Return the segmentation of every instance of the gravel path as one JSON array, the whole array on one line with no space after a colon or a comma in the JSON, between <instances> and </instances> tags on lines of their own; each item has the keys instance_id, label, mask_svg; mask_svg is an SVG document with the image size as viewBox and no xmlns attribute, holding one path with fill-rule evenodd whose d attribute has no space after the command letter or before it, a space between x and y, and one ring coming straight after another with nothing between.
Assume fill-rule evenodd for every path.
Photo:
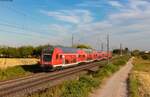
<instances>
[{"instance_id":1,"label":"gravel path","mask_svg":"<svg viewBox=\"0 0 150 97\"><path fill-rule=\"evenodd\" d=\"M128 96L127 85L127 81L128 75L132 67L131 61L133 60L131 58L128 63L118 71L111 77L107 80L105 84L101 87L102 88L95 91L91 94L90 95L89 97L126 97Z\"/></svg>"}]
</instances>

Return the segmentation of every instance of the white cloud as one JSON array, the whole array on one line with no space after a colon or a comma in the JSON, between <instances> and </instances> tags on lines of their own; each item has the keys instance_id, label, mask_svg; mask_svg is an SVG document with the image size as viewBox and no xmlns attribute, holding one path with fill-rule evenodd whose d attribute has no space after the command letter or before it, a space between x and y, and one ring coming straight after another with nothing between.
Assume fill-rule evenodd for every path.
<instances>
[{"instance_id":1,"label":"white cloud","mask_svg":"<svg viewBox=\"0 0 150 97\"><path fill-rule=\"evenodd\" d=\"M75 6L82 7L94 7L98 8L103 6L102 2L97 0L98 1L91 0L93 1L86 1L78 4Z\"/></svg>"},{"instance_id":2,"label":"white cloud","mask_svg":"<svg viewBox=\"0 0 150 97\"><path fill-rule=\"evenodd\" d=\"M122 7L124 6L117 1L110 1L108 2L111 6L116 7Z\"/></svg>"},{"instance_id":3,"label":"white cloud","mask_svg":"<svg viewBox=\"0 0 150 97\"><path fill-rule=\"evenodd\" d=\"M50 24L45 27L45 29L47 32L47 37L46 37L41 41L44 42L48 42L54 44L59 44L70 45L71 43L71 36L73 32L75 36L75 42L79 43L77 42L87 43L95 47L99 47L97 41L101 43L102 42L106 43L106 38L105 34L110 33L111 43L111 47L118 47L121 42L126 46L128 46L132 48L139 48L143 49L150 48L150 45L145 44L149 42L150 42L149 35L150 37L150 24L150 2L149 2L145 0L131 0L127 3L122 5L122 3L120 4L121 3L115 1L111 1L111 6L113 6L117 7L117 11L112 13L108 13L106 17L102 20L98 21L94 21L94 17L92 16L94 12L88 11L90 10L77 9L49 11L42 10L41 12L47 15L48 16L65 23L61 24ZM110 4L110 2L107 3ZM70 26L67 25L72 25Z\"/></svg>"},{"instance_id":4,"label":"white cloud","mask_svg":"<svg viewBox=\"0 0 150 97\"><path fill-rule=\"evenodd\" d=\"M76 10L66 10L52 11L47 11L41 10L41 12L49 16L62 21L70 23L77 24L83 22L83 23L87 23L92 21L91 13L87 10L82 10L78 9Z\"/></svg>"},{"instance_id":5,"label":"white cloud","mask_svg":"<svg viewBox=\"0 0 150 97\"><path fill-rule=\"evenodd\" d=\"M132 1L134 0L130 0L129 2L122 7L121 6L116 4L115 6L116 6L120 7L118 12L110 13L109 13L107 18L102 21L92 22L83 24L79 24L76 29L76 32L78 37L80 41L82 40L87 43L89 43L94 46L96 47L95 41L97 41L97 38L95 37L100 37L104 35L106 35L106 33L110 33L112 41L111 42L112 45L119 45L120 42L124 42L122 43L132 48L149 49L146 47L149 47L150 49L150 46L147 46L147 41L149 41L150 43L150 40L148 36L150 36L150 17L150 2L146 1L138 0ZM100 40L105 41L105 37L104 37Z\"/></svg>"}]
</instances>

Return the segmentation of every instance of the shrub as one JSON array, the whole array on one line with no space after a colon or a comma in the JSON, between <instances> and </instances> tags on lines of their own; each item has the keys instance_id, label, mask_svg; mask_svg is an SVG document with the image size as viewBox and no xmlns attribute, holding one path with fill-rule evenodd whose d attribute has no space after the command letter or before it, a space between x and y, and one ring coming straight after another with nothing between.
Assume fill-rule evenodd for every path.
<instances>
[{"instance_id":1,"label":"shrub","mask_svg":"<svg viewBox=\"0 0 150 97\"><path fill-rule=\"evenodd\" d=\"M99 85L99 81L91 76L86 76L88 75L80 77L79 82L84 83L82 84L86 83L87 85L87 87L97 87Z\"/></svg>"},{"instance_id":2,"label":"shrub","mask_svg":"<svg viewBox=\"0 0 150 97\"><path fill-rule=\"evenodd\" d=\"M86 91L84 89L85 86L80 83L76 80L74 81L70 81L70 82L65 84L63 88L61 97L84 97L85 93L82 92ZM79 90L80 90L80 91L79 92Z\"/></svg>"},{"instance_id":3,"label":"shrub","mask_svg":"<svg viewBox=\"0 0 150 97\"><path fill-rule=\"evenodd\" d=\"M142 57L142 59L146 60L150 59L150 55L144 54L140 56Z\"/></svg>"},{"instance_id":4,"label":"shrub","mask_svg":"<svg viewBox=\"0 0 150 97\"><path fill-rule=\"evenodd\" d=\"M63 88L63 92L61 96L62 97L87 97L89 92L90 91L91 91L93 87L95 87L99 86L99 81L91 76L82 76L82 78L81 76L77 82L77 80L69 82L66 83Z\"/></svg>"},{"instance_id":5,"label":"shrub","mask_svg":"<svg viewBox=\"0 0 150 97\"><path fill-rule=\"evenodd\" d=\"M123 65L127 62L126 61L122 59L118 59L120 60L117 60L111 63L118 66Z\"/></svg>"}]
</instances>

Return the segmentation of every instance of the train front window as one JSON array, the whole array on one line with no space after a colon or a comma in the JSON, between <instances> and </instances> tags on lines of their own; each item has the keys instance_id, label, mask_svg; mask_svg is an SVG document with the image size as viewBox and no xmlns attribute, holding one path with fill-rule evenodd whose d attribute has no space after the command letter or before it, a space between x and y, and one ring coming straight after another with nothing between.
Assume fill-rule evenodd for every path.
<instances>
[{"instance_id":1,"label":"train front window","mask_svg":"<svg viewBox=\"0 0 150 97\"><path fill-rule=\"evenodd\" d=\"M45 55L43 56L43 60L46 62L50 62L52 57L50 54L49 55Z\"/></svg>"}]
</instances>

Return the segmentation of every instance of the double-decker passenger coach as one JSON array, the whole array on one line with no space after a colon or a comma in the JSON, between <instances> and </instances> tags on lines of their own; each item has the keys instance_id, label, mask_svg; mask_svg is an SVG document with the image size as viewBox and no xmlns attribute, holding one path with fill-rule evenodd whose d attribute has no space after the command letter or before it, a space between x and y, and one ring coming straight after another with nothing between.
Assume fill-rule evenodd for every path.
<instances>
[{"instance_id":1,"label":"double-decker passenger coach","mask_svg":"<svg viewBox=\"0 0 150 97\"><path fill-rule=\"evenodd\" d=\"M42 51L40 62L42 68L52 69L57 68L67 67L70 66L75 65L82 62L90 62L96 60L100 60L104 59L111 58L111 53L109 54L106 53L108 52L99 52L95 50L89 49L80 49L65 47L46 47L48 48L44 48Z\"/></svg>"}]
</instances>

